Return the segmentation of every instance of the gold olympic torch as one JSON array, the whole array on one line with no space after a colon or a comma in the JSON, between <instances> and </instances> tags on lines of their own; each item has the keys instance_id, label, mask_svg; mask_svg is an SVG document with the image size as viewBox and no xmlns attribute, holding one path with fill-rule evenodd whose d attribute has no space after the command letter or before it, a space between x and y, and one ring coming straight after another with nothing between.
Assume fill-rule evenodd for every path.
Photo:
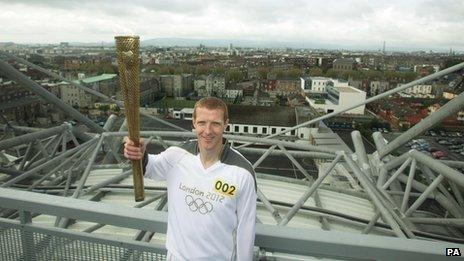
<instances>
[{"instance_id":1,"label":"gold olympic torch","mask_svg":"<svg viewBox=\"0 0 464 261\"><path fill-rule=\"evenodd\" d=\"M140 98L140 85L139 72L140 68L139 47L139 36L115 36L116 47L120 84L124 99L124 108L128 126L129 134L129 138L134 142L135 146L140 146L139 142L140 120L139 110ZM143 201L145 197L144 192L144 186L141 160L132 160L133 180L135 197L135 201Z\"/></svg>"}]
</instances>

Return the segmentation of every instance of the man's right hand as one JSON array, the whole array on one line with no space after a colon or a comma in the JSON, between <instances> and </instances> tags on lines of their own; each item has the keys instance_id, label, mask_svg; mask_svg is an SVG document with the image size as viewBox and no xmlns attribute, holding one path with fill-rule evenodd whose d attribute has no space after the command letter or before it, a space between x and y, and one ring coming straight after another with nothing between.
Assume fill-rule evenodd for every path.
<instances>
[{"instance_id":1,"label":"man's right hand","mask_svg":"<svg viewBox=\"0 0 464 261\"><path fill-rule=\"evenodd\" d=\"M140 146L135 146L133 141L131 140L126 136L125 138L124 136L124 157L131 160L140 160L142 159L145 152L146 146L146 145L143 139L140 139L139 142Z\"/></svg>"}]
</instances>

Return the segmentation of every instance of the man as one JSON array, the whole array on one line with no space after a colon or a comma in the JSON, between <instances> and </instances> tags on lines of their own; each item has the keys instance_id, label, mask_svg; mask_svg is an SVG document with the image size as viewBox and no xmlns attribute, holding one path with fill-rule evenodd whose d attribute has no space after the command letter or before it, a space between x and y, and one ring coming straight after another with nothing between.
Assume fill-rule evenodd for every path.
<instances>
[{"instance_id":1,"label":"man","mask_svg":"<svg viewBox=\"0 0 464 261\"><path fill-rule=\"evenodd\" d=\"M187 142L180 146L172 146L159 154L155 155L145 153L145 144L141 141L141 147L135 147L131 141L126 139L124 154L127 159L142 159L146 178L167 181L168 199L168 226L166 244L169 260L251 260L253 253L256 211L256 183L252 166L240 153L230 147L223 137L223 133L228 125L228 110L224 102L214 97L200 99L195 105L193 116L193 125L197 136L197 140Z\"/></svg>"}]
</instances>

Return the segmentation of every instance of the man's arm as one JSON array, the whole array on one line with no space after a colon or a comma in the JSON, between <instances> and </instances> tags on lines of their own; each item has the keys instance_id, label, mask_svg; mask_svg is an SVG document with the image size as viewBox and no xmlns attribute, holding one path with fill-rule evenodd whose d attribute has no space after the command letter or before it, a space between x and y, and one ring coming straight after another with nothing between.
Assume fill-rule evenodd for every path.
<instances>
[{"instance_id":1,"label":"man's arm","mask_svg":"<svg viewBox=\"0 0 464 261\"><path fill-rule=\"evenodd\" d=\"M141 138L139 142L140 146L135 146L133 142L126 136L124 139L124 155L127 159L134 160L142 160L142 165L144 176L147 178L158 180L162 180L166 179L165 174L172 165L168 163L168 157L170 153L166 153L166 151L157 155L151 155L146 152L146 142Z\"/></svg>"},{"instance_id":2,"label":"man's arm","mask_svg":"<svg viewBox=\"0 0 464 261\"><path fill-rule=\"evenodd\" d=\"M255 234L256 214L256 202L257 198L255 186L255 182L251 174L246 173L247 176L238 196L237 201L237 210L238 224L236 233L237 251L237 260L242 261L252 260L253 256L253 251Z\"/></svg>"}]
</instances>

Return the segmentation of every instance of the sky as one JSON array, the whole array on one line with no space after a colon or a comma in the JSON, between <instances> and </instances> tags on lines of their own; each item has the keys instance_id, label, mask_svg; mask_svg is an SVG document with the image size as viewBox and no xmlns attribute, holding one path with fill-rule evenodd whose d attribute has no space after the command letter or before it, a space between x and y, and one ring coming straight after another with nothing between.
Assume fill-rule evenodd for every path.
<instances>
[{"instance_id":1,"label":"sky","mask_svg":"<svg viewBox=\"0 0 464 261\"><path fill-rule=\"evenodd\" d=\"M77 1L55 0L0 0L0 42L34 43L85 42L114 42L115 35L139 35L142 40L157 38L233 39L260 41L309 43L319 46L334 45L371 49L381 49L384 40L388 49L400 48L412 50L449 50L464 51L462 31L464 33L464 0L331 0L318 1L308 0L201 0L192 1L170 0L139 0L129 1L107 0L81 0Z\"/></svg>"}]
</instances>

